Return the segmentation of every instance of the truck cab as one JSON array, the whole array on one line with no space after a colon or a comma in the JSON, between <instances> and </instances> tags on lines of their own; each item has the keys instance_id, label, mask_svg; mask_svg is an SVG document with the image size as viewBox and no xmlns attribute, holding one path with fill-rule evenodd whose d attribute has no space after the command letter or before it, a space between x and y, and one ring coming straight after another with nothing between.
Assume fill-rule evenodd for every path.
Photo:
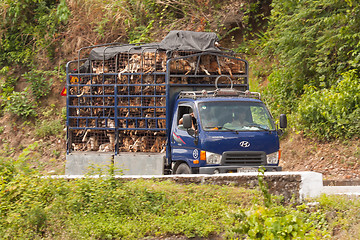
<instances>
[{"instance_id":1,"label":"truck cab","mask_svg":"<svg viewBox=\"0 0 360 240\"><path fill-rule=\"evenodd\" d=\"M219 173L257 171L261 165L268 171L281 171L279 164L280 153L279 146L279 136L283 133L275 125L273 118L265 105L260 99L260 94L256 93L238 91L234 89L218 89L214 91L185 91L180 93L176 102L170 138L171 157L173 164L173 170L175 174L192 173L210 174ZM280 127L286 127L286 119L282 116Z\"/></svg>"}]
</instances>

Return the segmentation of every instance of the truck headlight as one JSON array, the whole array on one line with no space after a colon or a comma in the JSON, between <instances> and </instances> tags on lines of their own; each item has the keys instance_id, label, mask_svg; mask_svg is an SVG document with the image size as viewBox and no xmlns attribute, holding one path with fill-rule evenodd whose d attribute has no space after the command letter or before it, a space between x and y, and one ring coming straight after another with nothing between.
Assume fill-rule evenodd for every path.
<instances>
[{"instance_id":1,"label":"truck headlight","mask_svg":"<svg viewBox=\"0 0 360 240\"><path fill-rule=\"evenodd\" d=\"M209 164L221 164L221 161L222 155L221 155L214 153L210 152L206 152L206 163Z\"/></svg>"},{"instance_id":2,"label":"truck headlight","mask_svg":"<svg viewBox=\"0 0 360 240\"><path fill-rule=\"evenodd\" d=\"M267 157L267 164L278 164L279 160L279 152L276 152L269 154L265 157Z\"/></svg>"}]
</instances>

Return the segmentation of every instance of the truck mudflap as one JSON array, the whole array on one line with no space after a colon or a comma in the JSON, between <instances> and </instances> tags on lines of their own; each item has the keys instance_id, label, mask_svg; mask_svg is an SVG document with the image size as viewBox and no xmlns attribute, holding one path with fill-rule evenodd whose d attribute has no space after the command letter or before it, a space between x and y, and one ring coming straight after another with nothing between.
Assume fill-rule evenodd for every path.
<instances>
[{"instance_id":1,"label":"truck mudflap","mask_svg":"<svg viewBox=\"0 0 360 240\"><path fill-rule=\"evenodd\" d=\"M211 166L212 167L200 167L199 170L199 174L208 174L227 173L246 172L258 172L260 166ZM272 172L278 171L282 171L282 167L280 166L261 166L261 167L265 168L265 171L274 171Z\"/></svg>"}]
</instances>

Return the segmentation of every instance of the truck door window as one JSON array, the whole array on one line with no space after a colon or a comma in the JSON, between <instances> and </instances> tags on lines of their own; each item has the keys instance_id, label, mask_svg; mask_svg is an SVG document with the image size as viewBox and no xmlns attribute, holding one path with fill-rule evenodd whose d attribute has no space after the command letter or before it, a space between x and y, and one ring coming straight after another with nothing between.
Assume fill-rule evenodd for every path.
<instances>
[{"instance_id":1,"label":"truck door window","mask_svg":"<svg viewBox=\"0 0 360 240\"><path fill-rule=\"evenodd\" d=\"M182 130L187 130L183 127L182 122L182 118L184 114L191 114L192 116L193 125L192 127L195 131L197 127L196 120L192 107L188 106L179 106L178 111L178 118L177 120L178 124L178 128Z\"/></svg>"}]
</instances>

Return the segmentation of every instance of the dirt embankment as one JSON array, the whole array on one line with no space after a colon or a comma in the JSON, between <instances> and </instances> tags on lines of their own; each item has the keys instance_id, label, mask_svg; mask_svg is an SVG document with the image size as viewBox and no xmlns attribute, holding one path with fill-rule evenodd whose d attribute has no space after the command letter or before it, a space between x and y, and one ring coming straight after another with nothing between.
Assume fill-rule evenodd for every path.
<instances>
[{"instance_id":1,"label":"dirt embankment","mask_svg":"<svg viewBox=\"0 0 360 240\"><path fill-rule=\"evenodd\" d=\"M283 171L315 171L323 174L324 180L360 180L360 139L357 139L341 141L337 140L332 142L321 142L314 140L305 138L300 134L292 134L287 136L281 140L282 158L280 165L283 166Z\"/></svg>"}]
</instances>

